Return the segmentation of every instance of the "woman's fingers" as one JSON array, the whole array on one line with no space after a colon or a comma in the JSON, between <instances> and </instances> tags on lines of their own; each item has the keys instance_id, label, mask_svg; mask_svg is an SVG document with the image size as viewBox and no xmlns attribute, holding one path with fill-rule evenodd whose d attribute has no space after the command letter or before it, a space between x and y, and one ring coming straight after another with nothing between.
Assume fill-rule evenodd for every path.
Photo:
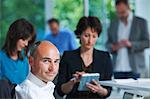
<instances>
[{"instance_id":1,"label":"woman's fingers","mask_svg":"<svg viewBox=\"0 0 150 99\"><path fill-rule=\"evenodd\" d=\"M92 83L88 83L86 84L87 88L88 88L94 93L99 93L103 92L103 87L101 86L100 85L96 80L92 80Z\"/></svg>"},{"instance_id":2,"label":"woman's fingers","mask_svg":"<svg viewBox=\"0 0 150 99\"><path fill-rule=\"evenodd\" d=\"M73 74L73 77L78 78L78 74Z\"/></svg>"},{"instance_id":3,"label":"woman's fingers","mask_svg":"<svg viewBox=\"0 0 150 99\"><path fill-rule=\"evenodd\" d=\"M73 78L74 77L78 79L80 79L83 74L85 74L84 70L83 72L78 72L77 70L75 74L73 74Z\"/></svg>"},{"instance_id":4,"label":"woman's fingers","mask_svg":"<svg viewBox=\"0 0 150 99\"><path fill-rule=\"evenodd\" d=\"M94 84L98 86L99 86L99 83L95 80L93 78L92 83Z\"/></svg>"},{"instance_id":5,"label":"woman's fingers","mask_svg":"<svg viewBox=\"0 0 150 99\"><path fill-rule=\"evenodd\" d=\"M73 78L69 80L74 84L81 81L79 80L81 79Z\"/></svg>"},{"instance_id":6,"label":"woman's fingers","mask_svg":"<svg viewBox=\"0 0 150 99\"><path fill-rule=\"evenodd\" d=\"M84 71L80 72L77 71L76 74L81 75L85 74L85 72Z\"/></svg>"},{"instance_id":7,"label":"woman's fingers","mask_svg":"<svg viewBox=\"0 0 150 99\"><path fill-rule=\"evenodd\" d=\"M87 88L88 88L94 93L96 93L98 90L98 86L94 85L90 83L88 83L86 84Z\"/></svg>"}]
</instances>

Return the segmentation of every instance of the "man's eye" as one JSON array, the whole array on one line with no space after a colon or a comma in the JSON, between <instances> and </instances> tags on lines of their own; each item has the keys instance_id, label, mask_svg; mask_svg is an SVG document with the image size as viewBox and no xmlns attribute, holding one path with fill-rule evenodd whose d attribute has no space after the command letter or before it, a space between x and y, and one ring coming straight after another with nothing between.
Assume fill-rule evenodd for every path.
<instances>
[{"instance_id":1,"label":"man's eye","mask_svg":"<svg viewBox=\"0 0 150 99\"><path fill-rule=\"evenodd\" d=\"M45 60L42 61L45 62L45 63L50 61L48 60L45 59Z\"/></svg>"},{"instance_id":2,"label":"man's eye","mask_svg":"<svg viewBox=\"0 0 150 99\"><path fill-rule=\"evenodd\" d=\"M61 60L57 60L53 62L58 63L61 62L59 61Z\"/></svg>"}]
</instances>

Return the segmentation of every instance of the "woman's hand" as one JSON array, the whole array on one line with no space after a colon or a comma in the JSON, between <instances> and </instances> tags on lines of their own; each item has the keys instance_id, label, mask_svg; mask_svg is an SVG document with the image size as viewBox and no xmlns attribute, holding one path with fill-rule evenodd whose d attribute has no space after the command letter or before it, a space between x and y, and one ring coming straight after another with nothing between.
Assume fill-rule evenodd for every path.
<instances>
[{"instance_id":1,"label":"woman's hand","mask_svg":"<svg viewBox=\"0 0 150 99\"><path fill-rule=\"evenodd\" d=\"M73 76L75 79L76 84L78 82L80 82L81 76L86 73L84 71L80 72L77 71L74 75L73 73Z\"/></svg>"},{"instance_id":2,"label":"woman's hand","mask_svg":"<svg viewBox=\"0 0 150 99\"><path fill-rule=\"evenodd\" d=\"M82 74L85 74L85 72L78 72L78 71L74 74L73 75L74 78L63 84L62 83L61 89L64 93L68 94L70 91L71 93L71 91L76 83L80 82L80 77L81 79Z\"/></svg>"},{"instance_id":3,"label":"woman's hand","mask_svg":"<svg viewBox=\"0 0 150 99\"><path fill-rule=\"evenodd\" d=\"M87 83L86 86L88 88L94 93L97 93L102 96L106 96L108 93L107 89L102 87L103 86L99 86L101 85L95 80L92 80L92 83Z\"/></svg>"}]
</instances>

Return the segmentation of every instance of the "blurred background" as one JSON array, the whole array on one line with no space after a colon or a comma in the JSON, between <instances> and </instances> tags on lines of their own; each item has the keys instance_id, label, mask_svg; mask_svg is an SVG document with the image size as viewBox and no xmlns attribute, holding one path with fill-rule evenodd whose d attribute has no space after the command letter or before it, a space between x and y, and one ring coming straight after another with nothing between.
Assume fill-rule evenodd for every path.
<instances>
[{"instance_id":1,"label":"blurred background","mask_svg":"<svg viewBox=\"0 0 150 99\"><path fill-rule=\"evenodd\" d=\"M103 25L103 31L95 46L98 49L103 50L107 50L105 46L105 45L107 38L107 29L109 25L111 19L112 19L116 16L115 13L115 7L114 0L10 0L0 0L0 48L3 45L8 28L11 23L15 20L19 18L25 18L31 22L35 27L35 31L36 29L37 36L36 40L41 40L44 38L45 34L49 32L48 26L47 24L47 20L53 17L59 19L61 28L67 29L73 31L75 30L75 27L80 17L85 16L97 16L101 21ZM142 17L146 19L150 29L150 13L148 13L150 8L149 3L150 5L150 0L129 0L131 7L132 10L135 15ZM150 49L146 49L145 52L147 71L147 76L150 77Z\"/></svg>"},{"instance_id":2,"label":"blurred background","mask_svg":"<svg viewBox=\"0 0 150 99\"><path fill-rule=\"evenodd\" d=\"M107 40L107 29L109 25L111 19L112 19L116 16L115 9L115 1L113 0L0 0L0 48L1 48L4 42L7 31L10 24L15 20L19 18L25 18L31 22L35 27L36 32L37 36L36 40L43 40L45 35L49 32L49 29L47 24L47 20L53 17L59 19L61 28L62 28L73 31L75 30L75 27L79 19L83 16L96 16L101 20L103 27L103 31L95 46L98 49L106 51L107 50L105 46L105 44ZM129 0L131 8L134 14L141 17L145 18L147 20L149 28L150 30L150 15L149 10L150 8L149 3L150 5L150 0ZM150 77L150 48L149 48L145 50L145 55L146 61L145 61L147 69L146 73L146 77Z\"/></svg>"}]
</instances>

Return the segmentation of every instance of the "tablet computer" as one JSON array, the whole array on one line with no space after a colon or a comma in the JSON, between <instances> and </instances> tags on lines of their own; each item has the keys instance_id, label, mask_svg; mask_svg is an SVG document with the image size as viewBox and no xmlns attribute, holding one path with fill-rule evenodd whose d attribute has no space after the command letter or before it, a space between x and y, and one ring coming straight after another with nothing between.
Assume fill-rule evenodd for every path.
<instances>
[{"instance_id":1,"label":"tablet computer","mask_svg":"<svg viewBox=\"0 0 150 99\"><path fill-rule=\"evenodd\" d=\"M88 74L83 74L81 77L81 79L78 87L78 91L87 91L90 90L86 87L86 83L88 83L92 82L93 79L97 81L99 81L100 74L98 73L86 73Z\"/></svg>"}]
</instances>

